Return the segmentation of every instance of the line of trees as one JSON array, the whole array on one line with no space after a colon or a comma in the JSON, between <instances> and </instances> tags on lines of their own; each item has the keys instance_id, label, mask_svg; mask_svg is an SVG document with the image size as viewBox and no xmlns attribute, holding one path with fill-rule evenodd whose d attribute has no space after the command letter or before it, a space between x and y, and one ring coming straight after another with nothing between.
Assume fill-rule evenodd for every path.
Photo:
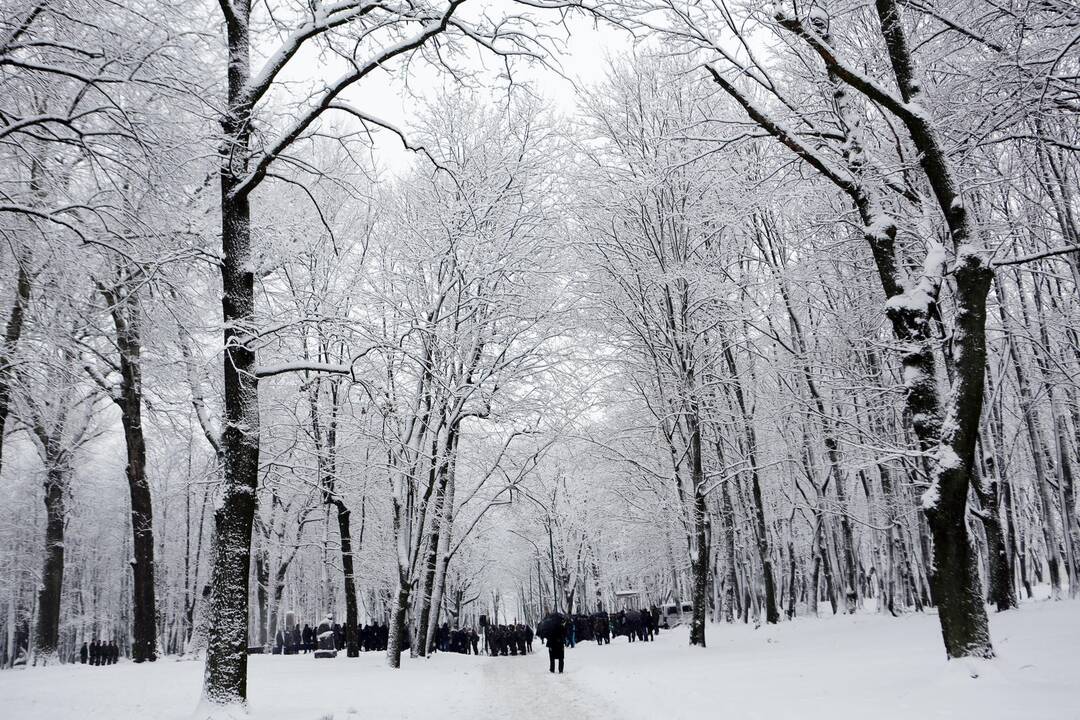
<instances>
[{"instance_id":1,"label":"line of trees","mask_svg":"<svg viewBox=\"0 0 1080 720\"><path fill-rule=\"evenodd\" d=\"M389 623L388 664L429 652L438 625L491 617L534 622L545 612L611 610L626 589L648 603L692 604L690 644L705 646L707 620L770 622L814 612L938 610L947 656L993 656L986 605L1007 611L1045 582L1054 598L1080 591L1080 527L1074 479L1080 445L1078 204L1080 15L1055 0L1008 8L973 0L757 6L639 1L509 4L501 17L471 12L469 3L284 3L271 14L242 0L178 10L163 2L7 2L0 32L0 224L4 336L0 350L0 635L0 663L64 661L87 638L115 639L136 662L179 653L206 655L204 699L214 707L245 702L248 647L272 645L291 610L312 623L335 611L354 655L361 623ZM554 58L554 21L586 33L581 17L642 41L559 118L517 72ZM405 97L412 79L456 89L411 103L401 126L362 102L380 82ZM372 158L383 141L404 144L411 158L388 172Z\"/></svg>"}]
</instances>

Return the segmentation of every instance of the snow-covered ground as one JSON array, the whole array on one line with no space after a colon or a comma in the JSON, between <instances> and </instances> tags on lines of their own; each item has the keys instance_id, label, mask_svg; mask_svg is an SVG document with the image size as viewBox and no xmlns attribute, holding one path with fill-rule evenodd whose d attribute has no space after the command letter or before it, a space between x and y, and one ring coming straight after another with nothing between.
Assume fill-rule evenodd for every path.
<instances>
[{"instance_id":1,"label":"snow-covered ground","mask_svg":"<svg viewBox=\"0 0 1080 720\"><path fill-rule=\"evenodd\" d=\"M1080 601L1028 603L1020 610L990 617L998 660L977 665L945 662L935 616L913 615L899 619L868 615L802 619L772 627L710 626L707 650L688 648L684 629L662 633L658 642L629 645L623 637L602 648L589 642L567 652L567 674L549 675L543 649L528 657L488 658L442 654L428 660L405 661L399 672L385 668L381 654L371 653L356 659L315 660L312 656L252 656L249 690L251 715L258 720L388 720L396 718L494 720L629 720L729 718L740 720L893 719L1080 720ZM202 663L167 660L139 666L127 662L111 667L65 666L0 672L0 716L8 720L191 720L199 698Z\"/></svg>"}]
</instances>

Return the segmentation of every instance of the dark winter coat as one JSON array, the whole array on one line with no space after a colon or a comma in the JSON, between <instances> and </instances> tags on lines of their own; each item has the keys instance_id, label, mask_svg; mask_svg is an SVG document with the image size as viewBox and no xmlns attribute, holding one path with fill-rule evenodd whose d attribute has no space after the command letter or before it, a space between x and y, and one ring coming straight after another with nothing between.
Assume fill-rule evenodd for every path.
<instances>
[{"instance_id":1,"label":"dark winter coat","mask_svg":"<svg viewBox=\"0 0 1080 720\"><path fill-rule=\"evenodd\" d=\"M546 647L554 649L561 649L565 646L566 640L566 627L561 617L556 621L551 623L544 627L546 642Z\"/></svg>"}]
</instances>

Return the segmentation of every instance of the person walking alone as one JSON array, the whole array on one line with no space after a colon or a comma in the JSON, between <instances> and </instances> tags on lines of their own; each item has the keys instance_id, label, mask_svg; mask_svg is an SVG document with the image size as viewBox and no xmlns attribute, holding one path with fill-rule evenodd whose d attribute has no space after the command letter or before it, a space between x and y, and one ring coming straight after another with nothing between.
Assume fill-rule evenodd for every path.
<instances>
[{"instance_id":1,"label":"person walking alone","mask_svg":"<svg viewBox=\"0 0 1080 720\"><path fill-rule=\"evenodd\" d=\"M550 624L546 637L546 644L548 649L549 659L549 671L555 674L556 661L558 661L558 672L561 674L564 670L564 662L566 635L566 625L562 618L556 615L556 620Z\"/></svg>"}]
</instances>

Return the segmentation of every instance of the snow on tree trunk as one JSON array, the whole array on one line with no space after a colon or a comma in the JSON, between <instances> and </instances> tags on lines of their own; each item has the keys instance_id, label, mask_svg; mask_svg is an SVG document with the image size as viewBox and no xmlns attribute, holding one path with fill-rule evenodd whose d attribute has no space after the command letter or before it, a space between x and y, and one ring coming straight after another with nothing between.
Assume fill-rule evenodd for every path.
<instances>
[{"instance_id":1,"label":"snow on tree trunk","mask_svg":"<svg viewBox=\"0 0 1080 720\"><path fill-rule=\"evenodd\" d=\"M45 549L40 584L38 588L36 622L34 634L34 665L54 664L58 659L61 601L64 571L66 506L67 485L70 473L54 441L52 448L46 447L46 464L45 498L46 516Z\"/></svg>"},{"instance_id":2,"label":"snow on tree trunk","mask_svg":"<svg viewBox=\"0 0 1080 720\"><path fill-rule=\"evenodd\" d=\"M345 628L347 657L355 657L359 655L358 618L358 610L355 575L354 551L352 545L352 536L350 522L351 514L342 500L338 499L336 503L344 578L344 583L346 606L346 619Z\"/></svg>"},{"instance_id":3,"label":"snow on tree trunk","mask_svg":"<svg viewBox=\"0 0 1080 720\"><path fill-rule=\"evenodd\" d=\"M690 479L693 495L693 531L694 535L693 574L693 608L689 642L693 645L706 646L705 629L708 611L709 593L709 572L711 555L710 542L711 533L709 515L705 494L705 478L703 465L700 424L697 415L697 407L695 402L691 407L686 419L689 432L689 449Z\"/></svg>"},{"instance_id":4,"label":"snow on tree trunk","mask_svg":"<svg viewBox=\"0 0 1080 720\"><path fill-rule=\"evenodd\" d=\"M454 511L454 500L456 484L456 466L457 436L455 432L447 474L448 478L443 503L443 511L439 541L437 552L438 564L431 600L431 606L426 643L429 649L434 641L434 635L439 623L448 570L452 555L450 544L453 533ZM538 581L540 576L538 567Z\"/></svg>"},{"instance_id":5,"label":"snow on tree trunk","mask_svg":"<svg viewBox=\"0 0 1080 720\"><path fill-rule=\"evenodd\" d=\"M31 289L30 276L27 266L29 259L25 254L17 259L18 265L16 281L16 296L13 302L5 328L3 344L0 348L0 469L2 469L4 440L5 436L4 430L10 412L11 394L11 386L14 379L11 368L22 332L26 310L29 302Z\"/></svg>"},{"instance_id":6,"label":"snow on tree trunk","mask_svg":"<svg viewBox=\"0 0 1080 720\"><path fill-rule=\"evenodd\" d=\"M223 357L225 423L221 438L223 475L220 506L215 510L215 537L208 617L209 631L203 691L204 703L225 706L245 704L247 695L247 629L251 540L256 503L259 460L259 429L258 382L255 371L255 353L246 343L247 335L254 329L255 307L249 200L246 193L233 194L247 174L251 132L251 108L243 103L243 92L250 75L248 12L246 2L235 2L225 20L228 36L228 105L222 124L225 140L221 149L220 190L222 240L222 301L225 352Z\"/></svg>"},{"instance_id":7,"label":"snow on tree trunk","mask_svg":"<svg viewBox=\"0 0 1080 720\"><path fill-rule=\"evenodd\" d=\"M126 470L130 499L133 559L133 608L132 657L135 662L154 661L157 655L157 611L155 593L154 543L152 498L146 472L146 447L142 421L143 394L142 390L141 337L142 324L141 307L136 291L137 280L122 268L116 287L98 286L109 305L116 333L116 344L119 354L120 382L112 398L120 409L127 459Z\"/></svg>"}]
</instances>

